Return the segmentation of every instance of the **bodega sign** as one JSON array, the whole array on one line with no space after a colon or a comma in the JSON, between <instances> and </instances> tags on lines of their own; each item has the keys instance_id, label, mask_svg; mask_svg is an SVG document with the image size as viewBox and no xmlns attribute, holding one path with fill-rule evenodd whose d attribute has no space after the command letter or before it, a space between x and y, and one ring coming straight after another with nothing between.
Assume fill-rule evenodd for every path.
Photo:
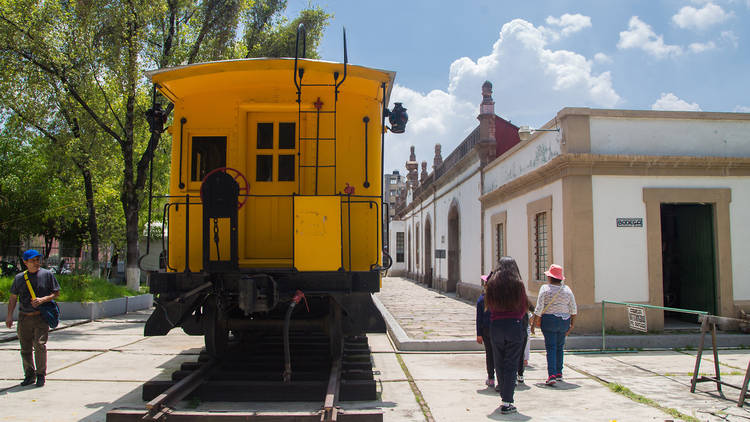
<instances>
[{"instance_id":1,"label":"bodega sign","mask_svg":"<svg viewBox=\"0 0 750 422\"><path fill-rule=\"evenodd\" d=\"M641 307L633 306L627 306L629 325L630 328L638 331L647 332L647 323L646 312L645 308Z\"/></svg>"},{"instance_id":2,"label":"bodega sign","mask_svg":"<svg viewBox=\"0 0 750 422\"><path fill-rule=\"evenodd\" d=\"M616 218L616 226L619 227L643 227L643 218Z\"/></svg>"}]
</instances>

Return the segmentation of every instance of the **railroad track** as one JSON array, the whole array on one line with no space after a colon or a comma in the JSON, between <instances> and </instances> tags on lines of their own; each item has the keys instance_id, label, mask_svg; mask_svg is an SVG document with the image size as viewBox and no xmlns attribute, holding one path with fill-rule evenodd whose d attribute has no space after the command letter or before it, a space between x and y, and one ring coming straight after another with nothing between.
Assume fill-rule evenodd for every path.
<instances>
[{"instance_id":1,"label":"railroad track","mask_svg":"<svg viewBox=\"0 0 750 422\"><path fill-rule=\"evenodd\" d=\"M377 399L376 384L373 376L370 351L366 336L346 338L338 358L331 359L329 340L324 334L295 333L291 346L291 376L287 382L283 378L285 367L282 336L269 336L247 339L234 345L222 360L212 358L202 351L197 361L184 363L172 375L172 381L148 381L143 386L142 396L146 404L145 409L115 409L107 413L107 422L125 422L147 420L190 421L337 421L382 422L383 414L381 410L343 411L337 406L340 401L371 401ZM320 410L312 412L271 412L201 411L177 409L179 402L186 399L196 402L322 402Z\"/></svg>"}]
</instances>

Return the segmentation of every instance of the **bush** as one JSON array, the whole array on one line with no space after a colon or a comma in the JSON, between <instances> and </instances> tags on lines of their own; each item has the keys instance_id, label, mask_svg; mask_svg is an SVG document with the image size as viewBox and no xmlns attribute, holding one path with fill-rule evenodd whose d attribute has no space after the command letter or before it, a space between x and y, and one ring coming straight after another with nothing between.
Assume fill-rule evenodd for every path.
<instances>
[{"instance_id":1,"label":"bush","mask_svg":"<svg viewBox=\"0 0 750 422\"><path fill-rule=\"evenodd\" d=\"M128 296L134 296L140 293L128 289L124 286L115 285L104 279L82 274L69 274L65 275L57 274L56 277L61 287L59 298L57 300L63 302L84 302L99 301ZM0 280L0 302L7 302L9 298L9 292L13 279L10 277L2 277Z\"/></svg>"}]
</instances>

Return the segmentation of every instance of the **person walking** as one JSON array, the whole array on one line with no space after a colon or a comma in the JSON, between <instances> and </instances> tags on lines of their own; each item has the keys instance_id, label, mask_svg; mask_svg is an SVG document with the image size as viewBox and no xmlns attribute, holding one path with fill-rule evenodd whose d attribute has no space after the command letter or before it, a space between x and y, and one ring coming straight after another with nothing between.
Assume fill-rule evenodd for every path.
<instances>
[{"instance_id":1,"label":"person walking","mask_svg":"<svg viewBox=\"0 0 750 422\"><path fill-rule=\"evenodd\" d=\"M513 403L518 367L523 347L523 333L526 329L522 321L528 307L528 301L525 286L521 279L517 264L511 257L502 257L499 262L498 267L489 277L486 289L485 300L491 312L491 335L495 365L498 375L498 383L502 402L500 410L502 414L514 413L518 411Z\"/></svg>"},{"instance_id":2,"label":"person walking","mask_svg":"<svg viewBox=\"0 0 750 422\"><path fill-rule=\"evenodd\" d=\"M23 253L23 261L28 270L17 274L11 286L6 319L6 326L10 329L13 325L13 313L16 303L20 303L17 330L24 373L24 379L21 383L22 386L32 385L35 381L37 388L45 385L47 357L46 343L48 338L49 326L38 309L43 303L51 301L59 296L60 286L53 273L41 267L40 259L41 255L38 251L31 249Z\"/></svg>"},{"instance_id":3,"label":"person walking","mask_svg":"<svg viewBox=\"0 0 750 422\"><path fill-rule=\"evenodd\" d=\"M530 315L533 311L533 305L529 304L529 308L525 313L522 321L522 325L526 328L522 331L523 337L523 352L520 357L518 371L517 379L517 383L522 384L524 383L525 379L524 380L525 367L528 366L528 361L530 357L530 333L531 335L529 320L530 322Z\"/></svg>"},{"instance_id":4,"label":"person walking","mask_svg":"<svg viewBox=\"0 0 750 422\"><path fill-rule=\"evenodd\" d=\"M541 329L544 337L547 360L548 377L545 383L550 386L563 379L562 369L563 367L564 347L566 336L570 333L574 326L577 313L577 307L574 295L571 289L563 284L564 276L562 267L553 263L545 273L549 282L540 288L531 327L531 334L535 331L535 323L537 318L541 318Z\"/></svg>"},{"instance_id":5,"label":"person walking","mask_svg":"<svg viewBox=\"0 0 750 422\"><path fill-rule=\"evenodd\" d=\"M485 355L487 378L485 385L491 388L495 388L495 369L492 345L490 334L491 313L485 305L485 296L486 284L488 275L481 275L481 282L482 292L478 299L477 303L476 326L477 336L476 340L478 344L483 344L485 349Z\"/></svg>"}]
</instances>

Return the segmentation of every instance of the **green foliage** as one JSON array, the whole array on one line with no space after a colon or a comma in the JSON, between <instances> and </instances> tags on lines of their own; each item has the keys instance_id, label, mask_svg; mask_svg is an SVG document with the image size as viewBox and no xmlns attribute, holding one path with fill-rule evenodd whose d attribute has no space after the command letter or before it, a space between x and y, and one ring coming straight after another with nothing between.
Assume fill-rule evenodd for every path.
<instances>
[{"instance_id":1,"label":"green foliage","mask_svg":"<svg viewBox=\"0 0 750 422\"><path fill-rule=\"evenodd\" d=\"M63 302L90 302L99 301L128 296L134 296L141 293L127 289L125 286L115 285L104 279L81 274L61 275L57 274L56 277L61 287L59 298L57 300ZM7 302L9 297L9 290L12 283L13 279L9 277L2 277L0 280L0 302Z\"/></svg>"},{"instance_id":2,"label":"green foliage","mask_svg":"<svg viewBox=\"0 0 750 422\"><path fill-rule=\"evenodd\" d=\"M17 244L28 235L45 235L47 239L67 237L75 243L99 241L120 250L127 249L126 259L133 262L137 254L137 242L146 214L148 163L154 151L154 192L163 194L168 186L169 142L150 133L143 113L152 106L151 87L145 76L145 70L212 60L265 56L292 56L298 23L306 24L308 58L318 57L317 47L330 17L319 7L308 7L291 21L283 17L286 0L169 0L145 1L95 0L87 2L35 2L27 0L0 0L0 143L0 246ZM154 220L160 220L162 202L154 204ZM86 192L84 181L90 181L94 192Z\"/></svg>"}]
</instances>

